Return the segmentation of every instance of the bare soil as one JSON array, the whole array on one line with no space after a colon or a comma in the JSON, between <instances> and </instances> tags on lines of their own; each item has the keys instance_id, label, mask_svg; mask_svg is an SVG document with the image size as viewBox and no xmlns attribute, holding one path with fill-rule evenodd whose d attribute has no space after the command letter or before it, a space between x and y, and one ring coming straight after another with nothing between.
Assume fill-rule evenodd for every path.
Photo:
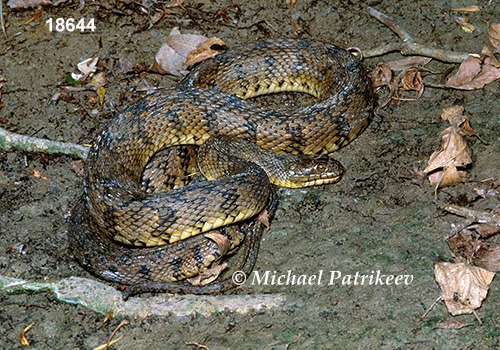
<instances>
[{"instance_id":1,"label":"bare soil","mask_svg":"<svg viewBox=\"0 0 500 350\"><path fill-rule=\"evenodd\" d=\"M442 109L459 103L471 118L472 127L487 143L468 138L475 157L468 182L438 191L438 200L484 210L494 208L499 199L478 199L471 188L500 175L500 91L498 81L480 90L468 92L427 88L419 101L387 105L362 136L335 155L348 170L341 183L307 190L282 190L279 212L262 243L255 271L312 276L324 270L323 286L244 285L237 294L286 293L287 303L281 308L242 315L223 311L209 316L128 318L129 323L116 334L125 336L112 349L197 349L186 342L196 342L217 349L497 349L500 337L500 280L495 279L479 313L483 323L482 327L472 314L456 318L471 324L460 330L433 330L435 323L451 318L442 302L422 322L417 319L441 293L433 275L433 262L452 260L445 238L452 224L463 220L440 211L428 182L420 186L412 181L409 169L423 169L430 154L439 147L439 133L448 126L439 119ZM80 13L77 0L58 7L43 7L40 18L26 24L36 10L12 11L4 4L4 19L9 40L0 42L0 75L6 80L1 95L0 126L12 132L54 140L86 144L119 109L143 95L137 88L175 85L176 78L146 72L124 74L120 67L120 58L148 66L172 27L222 38L228 46L266 37L312 37L366 50L398 39L392 31L368 15L363 1L298 1L292 9L283 1L254 1L240 2L199 0L184 2L185 10L174 8L180 15L167 15L151 26L151 15L129 1L88 2ZM75 160L68 157L0 150L0 275L32 280L56 280L71 276L92 277L73 261L66 247L67 218L82 189L82 176L74 170ZM61 303L48 294L0 295L0 349L20 349L19 334L28 324L35 323L26 336L34 349L91 349L106 342L123 317L113 317L103 324L103 316L81 307ZM381 0L370 4L393 17L422 43L429 43L443 49L478 53L487 42L486 25L500 18L500 5L495 1L481 1L481 12L463 13L477 29L471 33L464 32L454 21L449 9L471 5L462 1L401 1ZM76 70L77 62L97 55L106 65L107 86L104 106L100 108L94 91L67 91L65 77ZM410 285L343 285L340 280L328 286L329 271L339 271L343 276L359 274L412 275ZM95 18L96 32L51 32L46 28L35 34L48 18ZM379 63L401 58L397 53L364 61L370 70ZM433 61L428 68L438 72L451 65ZM51 103L51 98L57 93L64 93L57 103ZM46 180L32 176L33 169L42 173Z\"/></svg>"}]
</instances>

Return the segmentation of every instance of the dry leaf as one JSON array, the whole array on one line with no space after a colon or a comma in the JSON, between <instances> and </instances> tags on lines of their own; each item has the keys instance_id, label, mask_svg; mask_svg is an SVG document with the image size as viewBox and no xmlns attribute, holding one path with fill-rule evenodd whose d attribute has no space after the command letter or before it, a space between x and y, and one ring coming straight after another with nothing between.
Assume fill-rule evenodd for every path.
<instances>
[{"instance_id":1,"label":"dry leaf","mask_svg":"<svg viewBox=\"0 0 500 350\"><path fill-rule=\"evenodd\" d=\"M473 225L472 228L474 228L477 233L483 238L487 238L497 234L500 233L500 226L498 226L490 224L483 223L481 224Z\"/></svg>"},{"instance_id":2,"label":"dry leaf","mask_svg":"<svg viewBox=\"0 0 500 350\"><path fill-rule=\"evenodd\" d=\"M214 37L208 39L202 43L198 45L196 49L189 52L186 58L185 65L188 67L192 66L198 63L213 57L220 53L220 50L215 50L211 48L214 46L219 46L221 47L225 45L223 41L218 38Z\"/></svg>"},{"instance_id":3,"label":"dry leaf","mask_svg":"<svg viewBox=\"0 0 500 350\"><path fill-rule=\"evenodd\" d=\"M432 328L435 329L460 329L468 326L470 325L462 321L452 320L448 320L446 321L442 321L437 324Z\"/></svg>"},{"instance_id":4,"label":"dry leaf","mask_svg":"<svg viewBox=\"0 0 500 350\"><path fill-rule=\"evenodd\" d=\"M500 51L500 23L496 24L493 24L488 26L488 34L489 40L490 42L497 52Z\"/></svg>"},{"instance_id":5,"label":"dry leaf","mask_svg":"<svg viewBox=\"0 0 500 350\"><path fill-rule=\"evenodd\" d=\"M106 81L105 74L104 72L100 72L95 75L90 82L89 85L97 88L102 87L105 85L106 85Z\"/></svg>"},{"instance_id":6,"label":"dry leaf","mask_svg":"<svg viewBox=\"0 0 500 350\"><path fill-rule=\"evenodd\" d=\"M217 279L222 272L227 266L227 263L222 263L224 264L214 266L208 269L204 270L196 276L188 279L188 282L192 284L193 285L206 285L212 282Z\"/></svg>"},{"instance_id":7,"label":"dry leaf","mask_svg":"<svg viewBox=\"0 0 500 350\"><path fill-rule=\"evenodd\" d=\"M492 245L491 247L485 244L484 243L482 249L478 250L474 259L474 265L480 267L489 271L494 272L500 271L500 245Z\"/></svg>"},{"instance_id":8,"label":"dry leaf","mask_svg":"<svg viewBox=\"0 0 500 350\"><path fill-rule=\"evenodd\" d=\"M270 228L270 224L269 219L268 212L265 208L259 215L257 218L258 222L259 221L268 229Z\"/></svg>"},{"instance_id":9,"label":"dry leaf","mask_svg":"<svg viewBox=\"0 0 500 350\"><path fill-rule=\"evenodd\" d=\"M220 253L221 256L223 256L228 252L231 245L231 243L227 237L221 234L215 232L213 233L207 233L203 236L217 243Z\"/></svg>"},{"instance_id":10,"label":"dry leaf","mask_svg":"<svg viewBox=\"0 0 500 350\"><path fill-rule=\"evenodd\" d=\"M423 93L424 89L424 85L422 81L421 73L417 71L413 70L409 70L403 77L401 81L402 85L402 89L406 91L417 91L417 94L416 99L419 99Z\"/></svg>"},{"instance_id":11,"label":"dry leaf","mask_svg":"<svg viewBox=\"0 0 500 350\"><path fill-rule=\"evenodd\" d=\"M453 17L453 18L457 24L461 27L462 30L468 33L474 32L475 28L472 24L469 23L467 18L463 17Z\"/></svg>"},{"instance_id":12,"label":"dry leaf","mask_svg":"<svg viewBox=\"0 0 500 350\"><path fill-rule=\"evenodd\" d=\"M429 175L429 181L433 186L436 185L436 189L454 185L458 183L466 182L467 178L467 172L464 170L458 170L455 165L451 164L450 166L446 167L441 171L434 172Z\"/></svg>"},{"instance_id":13,"label":"dry leaf","mask_svg":"<svg viewBox=\"0 0 500 350\"><path fill-rule=\"evenodd\" d=\"M481 58L469 55L469 57L460 64L458 72L453 76L449 78L445 86L450 87L457 88L468 83L472 81L472 79L478 75L481 70Z\"/></svg>"},{"instance_id":14,"label":"dry leaf","mask_svg":"<svg viewBox=\"0 0 500 350\"><path fill-rule=\"evenodd\" d=\"M495 66L496 62L493 58L493 56L485 56L484 60L481 65L481 59L471 55L467 59L462 62L456 75L449 78L449 79L445 86L448 87L463 90L470 90L479 89L488 84L500 78L500 68Z\"/></svg>"},{"instance_id":15,"label":"dry leaf","mask_svg":"<svg viewBox=\"0 0 500 350\"><path fill-rule=\"evenodd\" d=\"M443 109L441 116L443 121L449 121L450 123L459 134L463 136L470 136L474 135L477 136L470 126L469 117L463 115L464 109L460 106L454 106L447 108Z\"/></svg>"},{"instance_id":16,"label":"dry leaf","mask_svg":"<svg viewBox=\"0 0 500 350\"><path fill-rule=\"evenodd\" d=\"M41 6L52 5L52 1L46 0L10 0L6 4L12 9L19 10L23 9L34 8Z\"/></svg>"},{"instance_id":17,"label":"dry leaf","mask_svg":"<svg viewBox=\"0 0 500 350\"><path fill-rule=\"evenodd\" d=\"M462 263L458 264L450 263L435 263L435 278L440 287L442 292L441 296L445 303L449 311L452 315L469 314L481 306L482 300L487 296L489 285L494 277L495 273L489 271L478 267L469 265Z\"/></svg>"},{"instance_id":18,"label":"dry leaf","mask_svg":"<svg viewBox=\"0 0 500 350\"><path fill-rule=\"evenodd\" d=\"M173 28L156 55L155 60L150 70L163 74L169 74L177 76L180 76L186 73L187 66L186 63L186 59L189 53L194 50L197 50L199 45L208 40L207 38L201 35L191 34L181 34L177 28Z\"/></svg>"},{"instance_id":19,"label":"dry leaf","mask_svg":"<svg viewBox=\"0 0 500 350\"><path fill-rule=\"evenodd\" d=\"M466 171L457 169L457 168L466 166L472 163L472 162L467 145L463 137L458 134L453 127L449 127L441 133L441 142L439 150L434 152L430 157L427 167L423 171L429 175L429 180L432 185L436 185L436 190L439 188L452 185L466 180Z\"/></svg>"},{"instance_id":20,"label":"dry leaf","mask_svg":"<svg viewBox=\"0 0 500 350\"><path fill-rule=\"evenodd\" d=\"M480 11L479 7L476 5L472 5L474 6L470 6L463 8L461 8L451 9L451 11L462 12L476 12Z\"/></svg>"},{"instance_id":21,"label":"dry leaf","mask_svg":"<svg viewBox=\"0 0 500 350\"><path fill-rule=\"evenodd\" d=\"M387 85L389 87L392 79L392 70L386 65L382 63L379 63L375 69L370 73L370 77L372 81L372 83L375 88Z\"/></svg>"},{"instance_id":22,"label":"dry leaf","mask_svg":"<svg viewBox=\"0 0 500 350\"><path fill-rule=\"evenodd\" d=\"M103 323L106 323L111 317L114 313L114 310L109 310L106 314L104 318Z\"/></svg>"},{"instance_id":23,"label":"dry leaf","mask_svg":"<svg viewBox=\"0 0 500 350\"><path fill-rule=\"evenodd\" d=\"M37 178L44 179L44 180L47 179L42 173L36 170L33 170L29 173L33 176Z\"/></svg>"},{"instance_id":24,"label":"dry leaf","mask_svg":"<svg viewBox=\"0 0 500 350\"><path fill-rule=\"evenodd\" d=\"M100 58L96 57L94 58L89 58L85 60L78 63L77 67L81 74L79 74L71 73L71 77L75 80L80 81L96 71L97 69L97 64Z\"/></svg>"},{"instance_id":25,"label":"dry leaf","mask_svg":"<svg viewBox=\"0 0 500 350\"><path fill-rule=\"evenodd\" d=\"M453 257L455 262L460 263L470 263L472 258L476 252L476 246L479 242L474 238L470 234L466 235L462 232L453 236L448 240L448 244L452 252Z\"/></svg>"},{"instance_id":26,"label":"dry leaf","mask_svg":"<svg viewBox=\"0 0 500 350\"><path fill-rule=\"evenodd\" d=\"M106 89L102 86L98 88L97 89L97 94L99 98L99 102L102 108L103 105L106 91Z\"/></svg>"}]
</instances>

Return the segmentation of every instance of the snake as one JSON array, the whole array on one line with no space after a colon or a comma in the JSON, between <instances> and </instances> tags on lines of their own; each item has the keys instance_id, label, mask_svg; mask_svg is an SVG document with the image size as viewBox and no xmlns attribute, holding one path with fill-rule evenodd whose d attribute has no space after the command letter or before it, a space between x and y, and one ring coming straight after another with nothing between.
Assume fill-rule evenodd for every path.
<instances>
[{"instance_id":1,"label":"snake","mask_svg":"<svg viewBox=\"0 0 500 350\"><path fill-rule=\"evenodd\" d=\"M267 211L272 221L277 201L272 186L303 187L339 182L343 172L343 166L329 155L357 138L370 123L376 103L372 86L358 57L334 44L311 39L277 39L260 40L232 48L196 66L173 88L158 90L133 103L120 112L93 141L85 166L83 194L72 212L69 229L69 248L78 262L98 277L123 285L138 286L128 292L163 291L203 294L223 291L230 283L199 286L174 283L201 273L243 242L245 249L242 267L249 271L255 261L260 237L267 224L255 219ZM316 98L313 104L297 108L267 108L251 101L252 97L279 92L306 93ZM192 183L186 181L194 167L205 178ZM194 157L185 156L195 145L198 149ZM182 166L169 166L172 162Z\"/></svg>"}]
</instances>

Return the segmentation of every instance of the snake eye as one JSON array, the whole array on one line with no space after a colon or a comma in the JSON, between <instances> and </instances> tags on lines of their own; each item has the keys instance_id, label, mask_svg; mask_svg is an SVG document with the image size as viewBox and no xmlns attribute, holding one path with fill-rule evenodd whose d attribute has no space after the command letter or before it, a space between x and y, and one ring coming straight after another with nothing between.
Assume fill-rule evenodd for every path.
<instances>
[{"instance_id":1,"label":"snake eye","mask_svg":"<svg viewBox=\"0 0 500 350\"><path fill-rule=\"evenodd\" d=\"M328 171L329 170L327 165L323 164L318 164L317 167L318 172L323 173Z\"/></svg>"}]
</instances>

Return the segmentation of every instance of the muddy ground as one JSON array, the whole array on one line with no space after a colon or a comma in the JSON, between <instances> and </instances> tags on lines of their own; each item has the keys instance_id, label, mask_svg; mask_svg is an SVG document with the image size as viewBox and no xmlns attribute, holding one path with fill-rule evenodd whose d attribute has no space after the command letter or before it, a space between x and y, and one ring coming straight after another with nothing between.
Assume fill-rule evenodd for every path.
<instances>
[{"instance_id":1,"label":"muddy ground","mask_svg":"<svg viewBox=\"0 0 500 350\"><path fill-rule=\"evenodd\" d=\"M340 284L317 286L244 285L237 294L284 293L288 301L280 308L246 314L223 312L207 316L126 318L130 323L119 330L116 336L125 335L112 349L197 349L189 341L215 349L497 349L500 338L500 279L493 280L488 297L478 313L483 322L482 327L472 314L456 318L471 325L459 330L435 330L432 326L451 317L440 302L423 322L417 319L441 293L433 277L433 262L452 260L445 238L452 224L463 219L443 213L436 205L432 188L427 184L414 184L408 169L425 167L427 158L439 145L439 133L448 126L439 119L442 109L457 104L464 107L474 129L486 143L472 137L468 139L474 153L468 182L441 190L437 200L478 209L492 209L499 199L478 199L471 188L485 186L480 181L500 177L500 91L498 81L478 90L468 92L427 88L419 101L390 104L379 112L367 131L356 141L336 154L348 171L340 183L306 190L281 191L281 204L275 221L263 240L255 271L311 275L324 271L370 275L379 269L383 274L413 275L412 284L396 286L349 286ZM5 79L0 110L0 126L16 133L55 140L87 144L117 110L143 94L136 89L151 86L172 86L176 79L146 72L124 74L119 65L119 59L150 65L160 45L172 27L222 38L228 46L265 37L311 37L367 50L398 39L389 29L368 15L363 1L298 1L291 10L284 1L229 2L229 1L185 1L185 10L173 8L179 15L171 14L150 27L151 15L128 1L88 2L81 13L76 2L42 10L40 18L25 24L36 12L32 10L13 12L3 5L8 40L0 39L0 75ZM56 280L72 276L92 277L73 261L66 247L67 216L82 190L82 177L73 168L73 158L0 150L0 275L32 280ZM33 349L91 349L104 343L124 317L115 316L103 324L103 316L82 307L59 302L51 294L0 295L0 349L22 349L18 336L26 325L35 324L26 335ZM486 23L500 19L500 5L495 1L481 1L481 11L465 14L477 29L471 33L464 32L454 21L449 9L471 5L465 1L381 1L370 4L395 18L417 39L443 49L478 53L487 42ZM77 62L96 55L106 63L107 84L104 107L92 102L94 91L67 92L65 76L76 71ZM50 32L46 27L27 40L50 18L95 18L96 32ZM398 53L365 60L371 70L379 63L401 58ZM428 67L437 72L451 65L433 61ZM65 95L55 104L51 98L61 91ZM32 176L33 169L42 173L46 180Z\"/></svg>"}]
</instances>

